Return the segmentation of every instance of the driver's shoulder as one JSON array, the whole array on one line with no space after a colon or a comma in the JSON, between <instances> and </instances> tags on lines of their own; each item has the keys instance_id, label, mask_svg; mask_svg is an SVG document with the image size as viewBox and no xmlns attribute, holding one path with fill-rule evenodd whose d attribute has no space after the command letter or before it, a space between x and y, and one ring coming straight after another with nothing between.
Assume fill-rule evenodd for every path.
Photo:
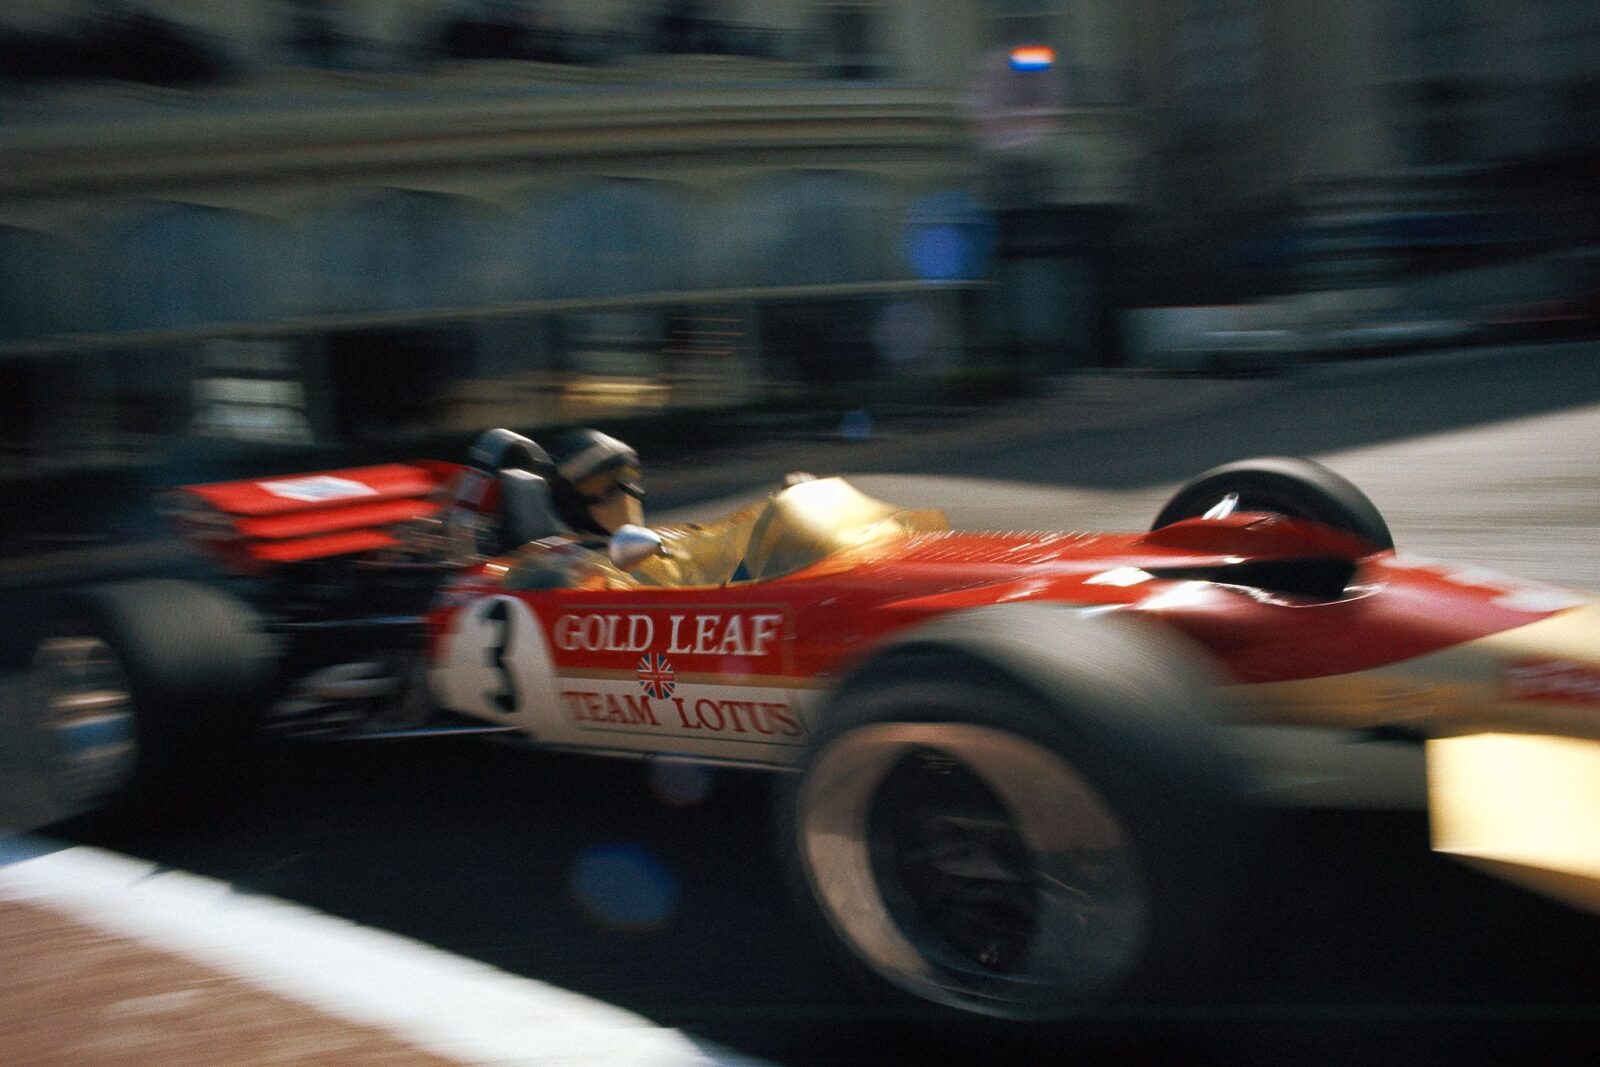
<instances>
[{"instance_id":1,"label":"driver's shoulder","mask_svg":"<svg viewBox=\"0 0 1600 1067\"><path fill-rule=\"evenodd\" d=\"M612 564L607 555L605 540L580 534L560 534L533 541L519 547L506 562L506 572L502 581L507 588L520 589L599 588L640 584L629 575Z\"/></svg>"}]
</instances>

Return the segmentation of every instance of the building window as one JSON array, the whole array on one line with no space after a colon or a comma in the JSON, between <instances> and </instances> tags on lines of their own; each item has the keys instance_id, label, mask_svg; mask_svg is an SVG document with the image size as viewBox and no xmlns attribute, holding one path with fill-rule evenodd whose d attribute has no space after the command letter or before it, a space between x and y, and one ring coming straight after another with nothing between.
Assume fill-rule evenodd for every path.
<instances>
[{"instance_id":1,"label":"building window","mask_svg":"<svg viewBox=\"0 0 1600 1067\"><path fill-rule=\"evenodd\" d=\"M1048 0L992 0L988 20L992 48L1007 50L1023 45L1056 45L1054 19L1059 3Z\"/></svg>"},{"instance_id":2,"label":"building window","mask_svg":"<svg viewBox=\"0 0 1600 1067\"><path fill-rule=\"evenodd\" d=\"M666 0L660 5L655 24L656 51L669 54L702 54L717 51L715 39L718 27L717 22L710 17L702 0Z\"/></svg>"},{"instance_id":3,"label":"building window","mask_svg":"<svg viewBox=\"0 0 1600 1067\"><path fill-rule=\"evenodd\" d=\"M107 326L115 330L170 329L256 319L270 313L263 276L263 236L257 221L243 214L214 208L181 205L156 211L117 233L105 246L105 263Z\"/></svg>"},{"instance_id":4,"label":"building window","mask_svg":"<svg viewBox=\"0 0 1600 1067\"><path fill-rule=\"evenodd\" d=\"M191 431L199 436L272 443L308 444L313 440L306 414L306 402L301 370L292 342L219 339L203 343L201 375L194 381Z\"/></svg>"},{"instance_id":5,"label":"building window","mask_svg":"<svg viewBox=\"0 0 1600 1067\"><path fill-rule=\"evenodd\" d=\"M887 238L893 227L883 187L870 179L842 172L813 172L788 175L773 185L755 188L742 209L741 239L746 257L743 271L746 283L766 286L833 285L882 280L891 276L893 249Z\"/></svg>"},{"instance_id":6,"label":"building window","mask_svg":"<svg viewBox=\"0 0 1600 1067\"><path fill-rule=\"evenodd\" d=\"M694 209L672 188L657 182L615 179L580 188L556 200L540 204L531 222L533 263L529 275L538 297L575 298L670 292L684 288L695 253Z\"/></svg>"},{"instance_id":7,"label":"building window","mask_svg":"<svg viewBox=\"0 0 1600 1067\"><path fill-rule=\"evenodd\" d=\"M75 277L81 276L81 269L75 269L65 244L38 232L0 226L0 341L41 337L58 330L83 329L86 325L71 299Z\"/></svg>"},{"instance_id":8,"label":"building window","mask_svg":"<svg viewBox=\"0 0 1600 1067\"><path fill-rule=\"evenodd\" d=\"M740 56L774 58L787 54L786 33L767 26L733 20L731 16L737 6L726 0L650 0L640 5L643 13L639 28L640 37L634 43L652 52L663 54ZM761 5L743 5L755 12L762 11Z\"/></svg>"},{"instance_id":9,"label":"building window","mask_svg":"<svg viewBox=\"0 0 1600 1067\"><path fill-rule=\"evenodd\" d=\"M1409 0L1404 8L1403 38L1406 42L1413 73L1427 75L1457 73L1471 61L1471 29L1465 7L1459 0Z\"/></svg>"},{"instance_id":10,"label":"building window","mask_svg":"<svg viewBox=\"0 0 1600 1067\"><path fill-rule=\"evenodd\" d=\"M343 31L337 15L324 0L287 0L283 10L284 22L284 40L292 62L309 67L326 68L338 68L346 66L347 35Z\"/></svg>"},{"instance_id":11,"label":"building window","mask_svg":"<svg viewBox=\"0 0 1600 1067\"><path fill-rule=\"evenodd\" d=\"M1262 108L1261 75L1260 13L1254 9L1214 0L1199 0L1189 5L1177 27L1175 66L1179 110L1189 125L1213 127L1239 125L1260 118Z\"/></svg>"},{"instance_id":12,"label":"building window","mask_svg":"<svg viewBox=\"0 0 1600 1067\"><path fill-rule=\"evenodd\" d=\"M1594 60L1600 45L1600 9L1590 0L1547 0L1543 14L1543 38L1538 67L1550 77L1561 80L1575 80L1593 77L1597 65Z\"/></svg>"},{"instance_id":13,"label":"building window","mask_svg":"<svg viewBox=\"0 0 1600 1067\"><path fill-rule=\"evenodd\" d=\"M406 311L430 307L453 307L480 303L483 291L478 236L467 202L440 194L400 190L348 205L318 224L314 249L314 286L304 295L311 311Z\"/></svg>"},{"instance_id":14,"label":"building window","mask_svg":"<svg viewBox=\"0 0 1600 1067\"><path fill-rule=\"evenodd\" d=\"M843 79L870 79L885 76L889 67L884 50L883 29L886 11L881 3L827 3L818 5L816 15L818 46L818 62L831 76Z\"/></svg>"}]
</instances>

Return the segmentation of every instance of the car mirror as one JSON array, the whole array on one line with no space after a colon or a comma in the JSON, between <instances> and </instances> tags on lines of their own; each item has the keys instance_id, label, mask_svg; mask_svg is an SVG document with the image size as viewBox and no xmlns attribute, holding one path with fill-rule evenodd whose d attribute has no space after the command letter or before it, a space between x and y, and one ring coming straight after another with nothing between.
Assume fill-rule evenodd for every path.
<instances>
[{"instance_id":1,"label":"car mirror","mask_svg":"<svg viewBox=\"0 0 1600 1067\"><path fill-rule=\"evenodd\" d=\"M645 527L626 523L617 529L610 539L609 558L616 567L625 571L631 570L654 556L667 555L660 533Z\"/></svg>"}]
</instances>

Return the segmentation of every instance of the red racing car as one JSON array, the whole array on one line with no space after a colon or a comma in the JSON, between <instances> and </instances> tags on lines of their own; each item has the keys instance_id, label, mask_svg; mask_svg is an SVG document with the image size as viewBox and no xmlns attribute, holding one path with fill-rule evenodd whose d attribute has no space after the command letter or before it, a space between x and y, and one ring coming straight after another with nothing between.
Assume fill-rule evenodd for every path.
<instances>
[{"instance_id":1,"label":"red racing car","mask_svg":"<svg viewBox=\"0 0 1600 1067\"><path fill-rule=\"evenodd\" d=\"M1332 471L1306 460L1267 458L1220 466L1183 486L1144 533L978 533L950 531L941 512L908 510L865 496L841 479L807 480L713 523L624 528L608 540L584 537L557 521L539 470L500 471L495 545L456 536L449 501L463 469L440 463L401 464L181 488L163 499L183 533L239 574L234 584L144 580L87 590L36 653L37 711L55 784L84 808L135 810L220 770L259 737L389 737L461 732L510 734L543 748L784 770L777 834L815 911L873 981L950 1008L1011 1017L1050 1016L1186 960L1232 902L1253 810L1282 800L1283 769L1240 755L1262 727L1304 738L1411 740L1426 757L1437 844L1553 894L1591 904L1600 870L1595 741L1600 735L1600 609L1589 595L1397 554L1384 520L1364 494Z\"/></svg>"}]
</instances>

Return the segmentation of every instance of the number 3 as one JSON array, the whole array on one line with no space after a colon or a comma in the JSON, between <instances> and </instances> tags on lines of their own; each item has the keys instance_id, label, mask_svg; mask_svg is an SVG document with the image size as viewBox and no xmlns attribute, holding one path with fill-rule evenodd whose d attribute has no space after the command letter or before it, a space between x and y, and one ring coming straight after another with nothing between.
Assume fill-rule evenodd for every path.
<instances>
[{"instance_id":1,"label":"number 3","mask_svg":"<svg viewBox=\"0 0 1600 1067\"><path fill-rule=\"evenodd\" d=\"M509 601L501 598L490 603L482 616L485 620L496 624L494 641L485 650L485 662L497 672L500 685L498 690L488 691L484 694L504 713L513 714L518 710L519 702L518 690L507 661L507 655L513 639L513 616L509 609Z\"/></svg>"}]
</instances>

